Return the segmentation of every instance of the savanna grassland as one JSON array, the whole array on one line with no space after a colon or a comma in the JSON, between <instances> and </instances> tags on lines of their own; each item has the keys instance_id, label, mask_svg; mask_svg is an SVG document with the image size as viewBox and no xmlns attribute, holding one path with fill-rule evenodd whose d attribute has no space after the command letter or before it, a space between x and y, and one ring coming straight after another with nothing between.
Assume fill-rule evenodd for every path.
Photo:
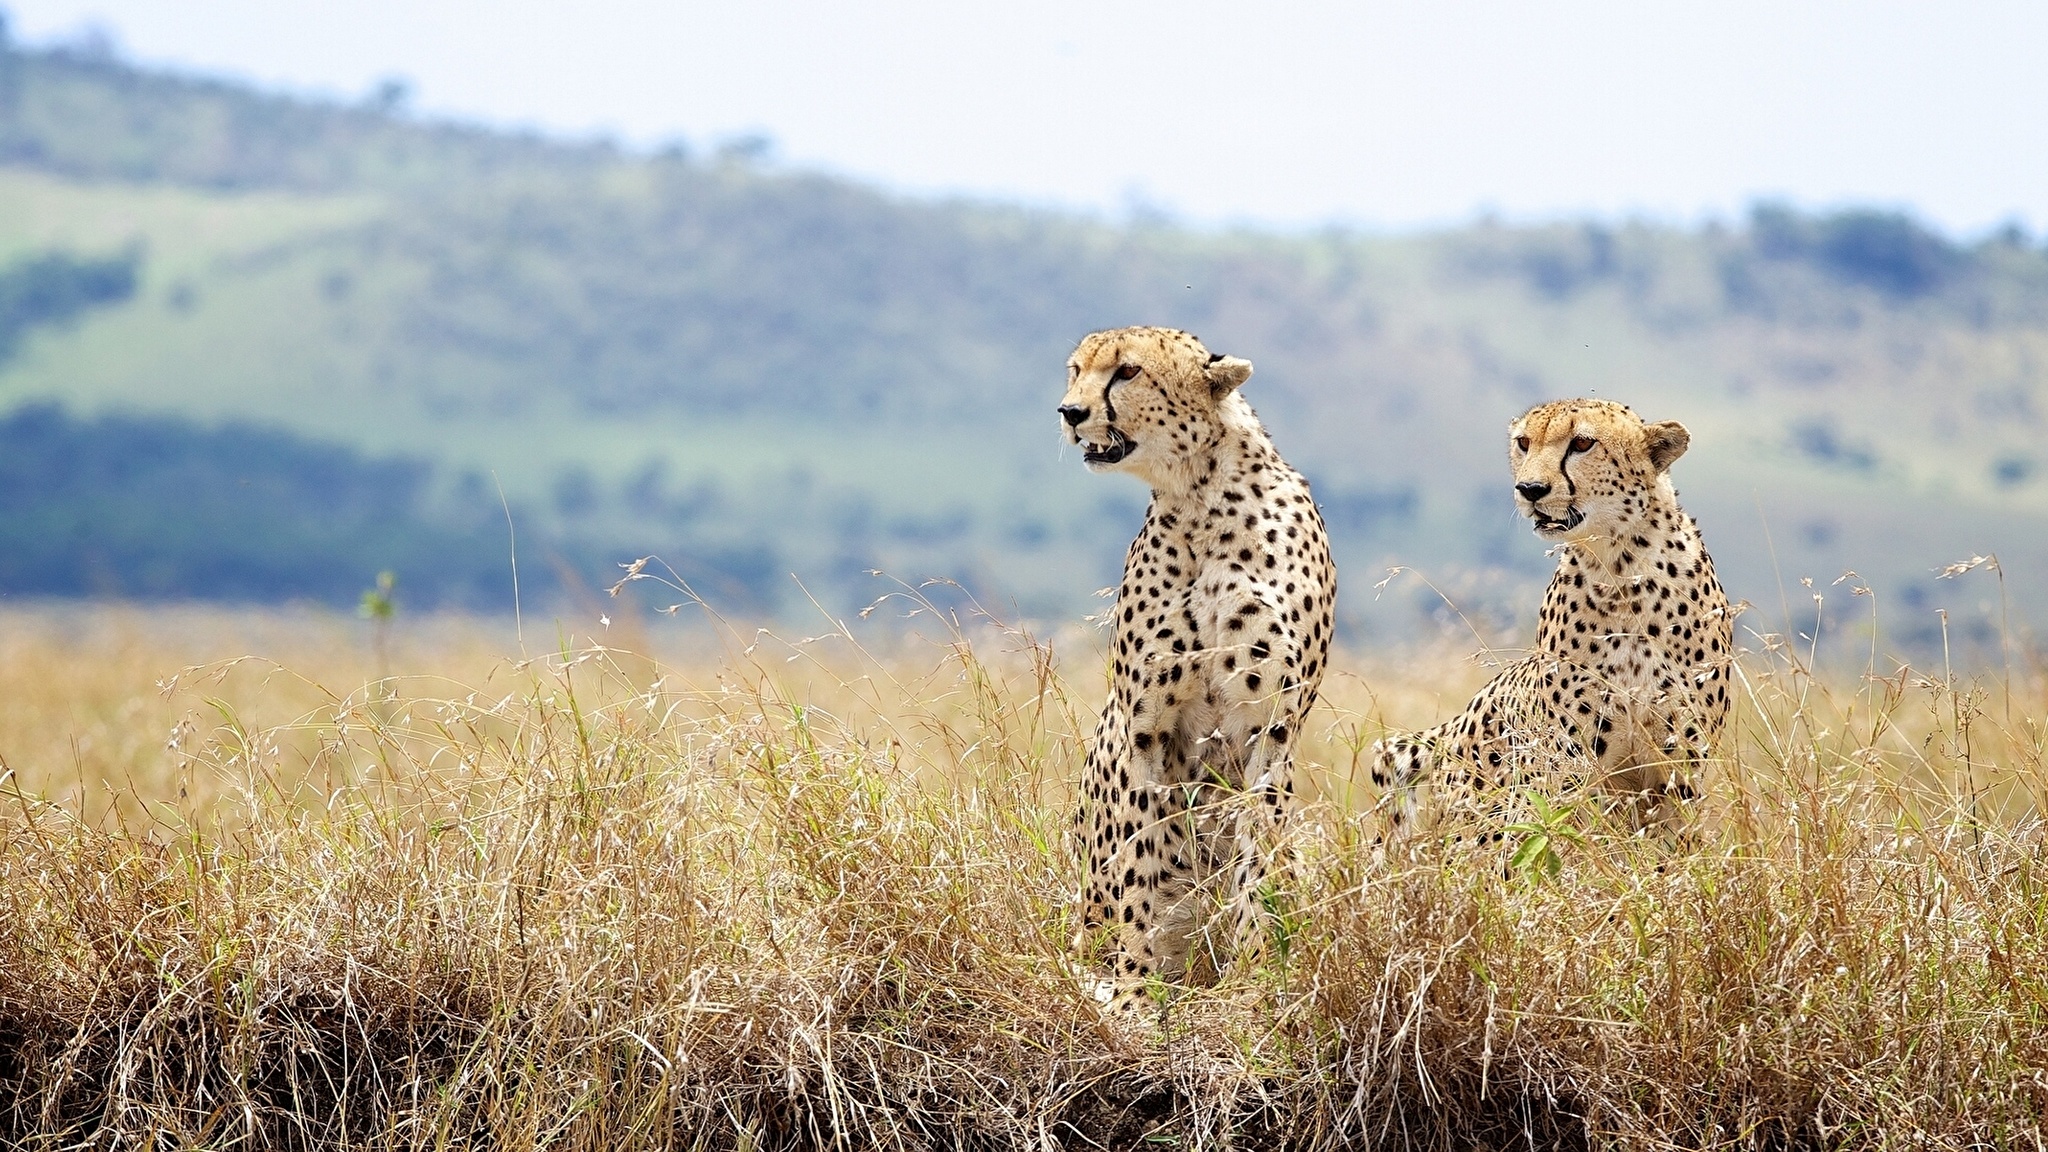
<instances>
[{"instance_id":1,"label":"savanna grassland","mask_svg":"<svg viewBox=\"0 0 2048 1152\"><path fill-rule=\"evenodd\" d=\"M313 613L14 608L0 622L0 872L0 1125L9 1144L37 1148L1851 1147L2038 1147L2048 1107L2048 873L2042 859L2044 677L2031 649L2018 642L1981 678L1881 663L1747 633L1740 709L1690 847L1645 842L1604 824L1584 798L1534 805L1496 848L1430 834L1384 856L1360 754L1383 725L1433 719L1486 674L1461 646L1341 658L1316 715L1270 963L1204 988L1161 990L1157 1022L1135 1027L1098 1016L1069 949L1067 797L1102 684L1094 635L1045 641L981 622L948 622L906 592L863 621L803 638L665 617L580 627L400 617L381 638L370 623Z\"/></svg>"},{"instance_id":2,"label":"savanna grassland","mask_svg":"<svg viewBox=\"0 0 2048 1152\"><path fill-rule=\"evenodd\" d=\"M329 103L131 66L100 51L10 44L0 23L0 600L0 1144L37 1149L1581 1148L2041 1148L2048 1130L2048 864L2042 863L2048 672L2031 634L2048 602L2048 245L2019 228L1950 238L1895 210L1757 205L1740 221L1487 221L1427 234L1264 233L908 196L778 164L760 140L647 153L418 118L394 102ZM1055 437L1059 365L1083 331L1135 322L1180 324L1261 366L1248 394L1314 485L1347 578L1340 656L1312 721L1266 962L1199 988L1161 988L1149 1023L1104 1020L1070 938L1069 794L1104 685L1098 633L1037 637L967 613L974 597L1038 619L1080 619L1142 512L1140 488L1087 475ZM1438 719L1488 674L1479 637L1522 618L1544 561L1508 502L1501 426L1531 402L1590 392L1693 428L1677 477L1735 596L1749 598L1737 716L1689 835L1666 842L1626 835L1587 796L1511 797L1492 828L1442 827L1387 849L1363 757L1382 729ZM684 583L774 631L634 610L591 593L629 556L673 555ZM385 568L416 607L381 623L334 614ZM878 570L949 576L837 623L876 592ZM528 596L575 602L575 625L516 619L522 553Z\"/></svg>"}]
</instances>

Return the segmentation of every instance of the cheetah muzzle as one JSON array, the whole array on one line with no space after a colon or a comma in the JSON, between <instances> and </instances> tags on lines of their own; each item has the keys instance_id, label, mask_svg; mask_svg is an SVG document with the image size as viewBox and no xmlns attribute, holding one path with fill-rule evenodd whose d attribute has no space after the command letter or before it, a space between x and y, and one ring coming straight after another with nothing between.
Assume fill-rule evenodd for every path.
<instances>
[{"instance_id":1,"label":"cheetah muzzle","mask_svg":"<svg viewBox=\"0 0 2048 1152\"><path fill-rule=\"evenodd\" d=\"M1548 537L1561 536L1574 530L1582 525L1586 515L1575 505L1567 506L1564 517L1554 517L1546 514L1534 505L1530 505L1529 512L1534 530L1539 536Z\"/></svg>"},{"instance_id":2,"label":"cheetah muzzle","mask_svg":"<svg viewBox=\"0 0 2048 1152\"><path fill-rule=\"evenodd\" d=\"M1092 468L1104 468L1120 463L1136 448L1136 443L1114 427L1107 430L1108 441L1103 445L1084 439L1078 442L1083 451L1083 461Z\"/></svg>"}]
</instances>

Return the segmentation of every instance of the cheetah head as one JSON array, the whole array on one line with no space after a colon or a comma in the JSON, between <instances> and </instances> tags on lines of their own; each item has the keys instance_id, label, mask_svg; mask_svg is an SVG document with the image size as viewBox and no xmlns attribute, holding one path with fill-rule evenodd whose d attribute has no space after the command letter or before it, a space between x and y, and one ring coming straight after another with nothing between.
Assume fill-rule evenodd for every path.
<instances>
[{"instance_id":1,"label":"cheetah head","mask_svg":"<svg viewBox=\"0 0 2048 1152\"><path fill-rule=\"evenodd\" d=\"M1518 508L1531 519L1538 537L1575 543L1599 537L1612 537L1639 516L1659 489L1670 496L1669 466L1688 449L1689 432L1675 420L1647 424L1627 406L1606 400L1576 399L1540 404L1513 422L1509 429L1509 453Z\"/></svg>"},{"instance_id":2,"label":"cheetah head","mask_svg":"<svg viewBox=\"0 0 2048 1152\"><path fill-rule=\"evenodd\" d=\"M1195 336L1175 329L1136 327L1092 333L1082 340L1068 362L1068 384L1059 410L1066 440L1081 447L1085 464L1092 470L1128 471L1161 488L1193 452L1215 441L1220 430L1222 410L1229 404L1244 405L1236 390L1253 373L1252 363L1241 358L1210 353Z\"/></svg>"}]
</instances>

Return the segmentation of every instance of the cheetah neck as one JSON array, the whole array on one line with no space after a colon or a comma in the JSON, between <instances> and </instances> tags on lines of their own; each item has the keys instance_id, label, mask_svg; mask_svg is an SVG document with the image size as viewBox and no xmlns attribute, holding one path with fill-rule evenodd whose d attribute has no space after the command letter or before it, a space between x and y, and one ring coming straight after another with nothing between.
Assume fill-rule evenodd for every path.
<instances>
[{"instance_id":1,"label":"cheetah neck","mask_svg":"<svg viewBox=\"0 0 2048 1152\"><path fill-rule=\"evenodd\" d=\"M1604 582L1627 581L1652 573L1665 562L1666 545L1675 537L1693 551L1700 549L1697 529L1681 507L1667 475L1649 490L1642 508L1611 531L1590 536L1564 545L1560 572L1574 561L1594 579Z\"/></svg>"},{"instance_id":2,"label":"cheetah neck","mask_svg":"<svg viewBox=\"0 0 2048 1152\"><path fill-rule=\"evenodd\" d=\"M1234 392L1219 402L1214 434L1199 449L1173 459L1147 477L1154 494L1155 503L1165 510L1204 507L1212 500L1214 490L1239 481L1236 469L1248 461L1278 458L1269 436L1248 403Z\"/></svg>"}]
</instances>

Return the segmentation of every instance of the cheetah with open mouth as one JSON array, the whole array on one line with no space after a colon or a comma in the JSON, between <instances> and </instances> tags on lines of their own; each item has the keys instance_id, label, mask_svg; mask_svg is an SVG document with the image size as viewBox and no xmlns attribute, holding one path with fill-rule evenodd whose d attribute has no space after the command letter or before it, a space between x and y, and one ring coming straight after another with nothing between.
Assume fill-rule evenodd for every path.
<instances>
[{"instance_id":1,"label":"cheetah with open mouth","mask_svg":"<svg viewBox=\"0 0 2048 1152\"><path fill-rule=\"evenodd\" d=\"M1110 692L1088 753L1076 825L1088 860L1077 947L1104 945L1111 971L1098 993L1121 1009L1141 1003L1147 982L1181 978L1194 940L1220 898L1230 907L1238 958L1255 958L1264 945L1269 852L1291 808L1293 753L1325 671L1334 618L1335 573L1322 520L1304 479L1284 462L1240 390L1253 365L1237 357L1210 353L1192 334L1162 328L1128 328L1089 334L1069 360L1067 392L1059 410L1066 434L1091 470L1126 472L1148 483L1153 495L1144 524L1129 549L1114 605Z\"/></svg>"}]
</instances>

